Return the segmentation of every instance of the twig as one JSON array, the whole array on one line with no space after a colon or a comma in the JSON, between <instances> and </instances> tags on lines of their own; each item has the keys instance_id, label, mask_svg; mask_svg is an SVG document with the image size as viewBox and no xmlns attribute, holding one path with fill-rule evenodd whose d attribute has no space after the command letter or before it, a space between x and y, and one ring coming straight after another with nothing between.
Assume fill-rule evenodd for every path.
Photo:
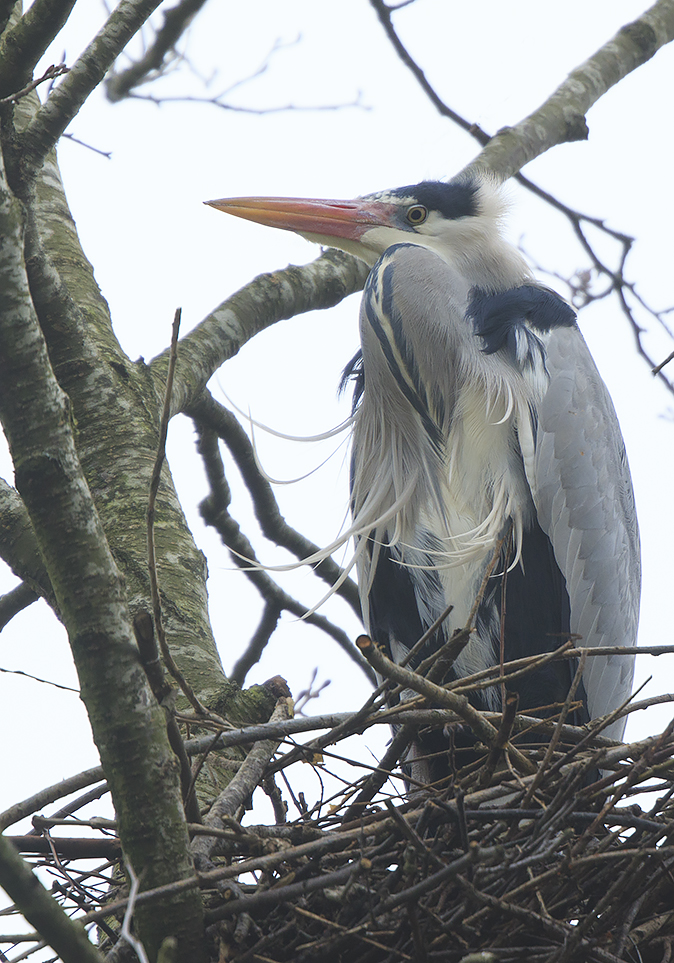
<instances>
[{"instance_id":1,"label":"twig","mask_svg":"<svg viewBox=\"0 0 674 963\"><path fill-rule=\"evenodd\" d=\"M16 92L5 97L0 98L0 104L9 103L14 103L26 96L44 82L48 80L51 80L68 72L69 68L64 64L50 66L41 77L32 81Z\"/></svg>"},{"instance_id":2,"label":"twig","mask_svg":"<svg viewBox=\"0 0 674 963\"><path fill-rule=\"evenodd\" d=\"M105 25L73 65L62 83L55 87L45 104L40 107L31 123L19 136L20 147L23 151L24 171L29 175L38 173L47 154L53 147L91 93L101 81L117 57L159 4L160 0L122 0L109 16Z\"/></svg>"},{"instance_id":3,"label":"twig","mask_svg":"<svg viewBox=\"0 0 674 963\"><path fill-rule=\"evenodd\" d=\"M157 452L150 483L146 521L147 529L148 565L155 630L165 665L196 712L200 714L206 714L206 710L174 661L168 645L163 625L160 593L158 585L154 532L155 505L165 458L165 448L170 416L171 396L177 356L177 347L181 316L181 308L177 308L175 313L172 328L171 344Z\"/></svg>"},{"instance_id":4,"label":"twig","mask_svg":"<svg viewBox=\"0 0 674 963\"><path fill-rule=\"evenodd\" d=\"M125 70L113 73L106 83L108 97L113 102L119 101L129 94L132 88L147 79L150 72L155 74L161 70L166 56L174 47L180 37L206 0L182 0L174 7L165 12L163 25L156 31L154 41L140 58Z\"/></svg>"},{"instance_id":5,"label":"twig","mask_svg":"<svg viewBox=\"0 0 674 963\"><path fill-rule=\"evenodd\" d=\"M201 502L200 511L205 522L215 528L230 551L234 563L241 568L266 602L289 612L306 622L322 630L334 640L352 660L356 662L371 682L375 681L374 674L345 632L326 618L310 610L284 591L269 575L258 561L252 545L228 510L231 498L218 446L218 435L211 429L196 423L199 436L198 449L203 459L212 494Z\"/></svg>"},{"instance_id":6,"label":"twig","mask_svg":"<svg viewBox=\"0 0 674 963\"><path fill-rule=\"evenodd\" d=\"M0 831L4 831L8 827L31 815L45 806L57 800L80 790L104 779L103 769L99 766L77 774L42 790L25 800L14 805L0 815Z\"/></svg>"},{"instance_id":7,"label":"twig","mask_svg":"<svg viewBox=\"0 0 674 963\"><path fill-rule=\"evenodd\" d=\"M196 402L191 405L188 412L191 417L212 429L227 445L253 501L255 515L264 535L274 543L285 548L300 560L314 555L320 551L319 547L289 525L281 514L272 487L259 471L250 439L234 415L205 391ZM334 592L346 600L359 619L361 615L357 585L350 579L340 582L343 570L330 557L313 567L313 572L331 586L339 584Z\"/></svg>"},{"instance_id":8,"label":"twig","mask_svg":"<svg viewBox=\"0 0 674 963\"><path fill-rule=\"evenodd\" d=\"M175 691L166 680L156 643L152 620L148 612L140 611L136 613L133 622L134 634L138 645L141 662L155 697L166 713L167 732L170 744L179 763L183 803L187 820L193 823L201 822L200 810L195 790L190 763L175 716Z\"/></svg>"},{"instance_id":9,"label":"twig","mask_svg":"<svg viewBox=\"0 0 674 963\"><path fill-rule=\"evenodd\" d=\"M80 925L69 918L39 882L7 838L0 836L0 885L17 905L24 916L54 950L65 963L103 963L103 958L89 940L85 931Z\"/></svg>"},{"instance_id":10,"label":"twig","mask_svg":"<svg viewBox=\"0 0 674 963\"><path fill-rule=\"evenodd\" d=\"M131 933L131 923L139 890L139 881L129 860L125 858L124 862L125 868L130 881L130 890L127 904L120 933L120 937L132 947L141 963L149 963L143 944Z\"/></svg>"},{"instance_id":11,"label":"twig","mask_svg":"<svg viewBox=\"0 0 674 963\"><path fill-rule=\"evenodd\" d=\"M496 744L498 733L495 727L477 710L473 707L465 696L456 694L427 680L422 676L392 662L374 644L367 636L360 636L356 643L377 671L382 675L393 679L397 682L418 692L430 700L452 710L469 724L477 736L490 747ZM531 773L536 770L529 761L515 748L511 747L514 760L524 773Z\"/></svg>"},{"instance_id":12,"label":"twig","mask_svg":"<svg viewBox=\"0 0 674 963\"><path fill-rule=\"evenodd\" d=\"M261 781L265 769L271 757L278 747L278 740L266 740L258 743L249 752L238 771L225 789L214 802L204 822L206 826L221 828L225 817L233 816L240 807L245 804ZM200 837L194 839L191 848L195 857L210 857L218 842L213 837ZM278 701L269 722L273 723L288 719L292 714L292 700L282 696Z\"/></svg>"}]
</instances>

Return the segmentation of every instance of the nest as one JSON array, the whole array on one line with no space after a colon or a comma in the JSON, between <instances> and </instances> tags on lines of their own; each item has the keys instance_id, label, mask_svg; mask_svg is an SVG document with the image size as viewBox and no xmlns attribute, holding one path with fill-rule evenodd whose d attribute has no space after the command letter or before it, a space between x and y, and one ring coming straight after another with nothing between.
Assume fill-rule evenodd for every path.
<instances>
[{"instance_id":1,"label":"nest","mask_svg":"<svg viewBox=\"0 0 674 963\"><path fill-rule=\"evenodd\" d=\"M428 788L407 799L381 797L374 803L356 802L368 793L367 778L346 791L347 802L318 818L308 817L291 826L248 828L239 845L227 842L228 873L207 896L207 919L220 944L220 959L301 963L320 960L368 963L403 960L467 963L528 960L549 963L567 961L669 961L674 939L674 809L668 808L674 791L670 761L673 745L671 732L631 746L578 749L587 733L564 726L574 743L520 751L537 768L525 776L506 765L491 771L488 758L454 774L444 787ZM249 846L275 850L251 860ZM590 783L587 776L601 766L612 769ZM645 813L633 800L637 794L651 806Z\"/></svg>"},{"instance_id":2,"label":"nest","mask_svg":"<svg viewBox=\"0 0 674 963\"><path fill-rule=\"evenodd\" d=\"M518 961L605 963L668 963L674 939L674 808L673 725L659 736L630 745L619 744L583 729L517 716L509 720L509 738L503 751L485 750L466 766L450 765L450 774L436 786L414 787L395 763L411 731L457 719L445 710L413 709L402 706L333 718L292 719L223 735L225 742L255 741L238 775L262 786L274 804L277 824L241 826L241 812L220 818L220 828L190 826L195 838L210 839L209 859L193 882L203 890L208 938L214 961L297 963L323 960L365 963L406 960L475 963ZM102 951L112 960L127 959L120 950L119 923L130 902L109 872L120 853L112 822L84 821L92 836L79 840L82 850L68 850L63 839L48 838L42 863L60 880L52 887L64 904L94 910L80 918L99 927ZM301 767L287 768L302 757L325 776L346 736L393 717L399 727L382 764L343 787L338 795L310 809L292 783ZM329 730L312 742L279 755L276 748L290 733L314 727ZM303 810L301 817L290 823L278 786ZM107 863L91 870L92 843L99 844ZM256 755L266 760L253 778L245 768ZM546 743L530 744L533 729L543 730ZM42 831L64 820L39 820ZM196 740L187 748L196 753L201 747ZM330 744L330 756L316 753ZM157 890L142 899L162 896Z\"/></svg>"}]
</instances>

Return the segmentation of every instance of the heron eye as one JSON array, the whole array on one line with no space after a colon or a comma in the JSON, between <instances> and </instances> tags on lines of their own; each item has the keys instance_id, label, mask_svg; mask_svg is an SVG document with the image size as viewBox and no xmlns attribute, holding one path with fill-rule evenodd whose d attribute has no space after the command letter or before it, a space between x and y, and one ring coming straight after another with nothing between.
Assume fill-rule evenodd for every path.
<instances>
[{"instance_id":1,"label":"heron eye","mask_svg":"<svg viewBox=\"0 0 674 963\"><path fill-rule=\"evenodd\" d=\"M408 210L406 216L409 223L415 226L424 223L428 215L427 209L421 205L414 205Z\"/></svg>"}]
</instances>

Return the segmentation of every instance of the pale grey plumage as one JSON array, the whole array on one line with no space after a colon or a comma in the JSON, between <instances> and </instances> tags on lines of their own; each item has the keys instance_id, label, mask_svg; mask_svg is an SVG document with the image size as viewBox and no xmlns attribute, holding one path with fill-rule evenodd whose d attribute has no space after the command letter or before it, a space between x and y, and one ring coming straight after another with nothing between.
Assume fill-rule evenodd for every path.
<instances>
[{"instance_id":1,"label":"pale grey plumage","mask_svg":"<svg viewBox=\"0 0 674 963\"><path fill-rule=\"evenodd\" d=\"M506 660L552 650L571 633L580 635L584 646L635 644L640 592L639 541L630 476L615 411L569 307L559 296L535 282L521 254L500 234L503 202L498 186L486 175L472 174L449 183L427 182L346 202L273 198L240 198L210 202L221 210L288 230L357 255L372 267L361 304L361 359L350 366L356 381L352 461L352 525L339 541L354 536L364 620L368 633L398 661L451 602L455 606L425 655L465 623L501 536L512 531L513 553L504 552L478 612L475 634L452 668L455 678L497 663L502 642ZM585 708L573 717L578 723L616 709L630 693L633 659L623 657L588 658L580 694ZM514 683L524 711L564 701L574 669L566 663L555 663ZM474 696L479 706L500 706L499 685ZM624 722L617 720L606 733L619 738Z\"/></svg>"}]
</instances>

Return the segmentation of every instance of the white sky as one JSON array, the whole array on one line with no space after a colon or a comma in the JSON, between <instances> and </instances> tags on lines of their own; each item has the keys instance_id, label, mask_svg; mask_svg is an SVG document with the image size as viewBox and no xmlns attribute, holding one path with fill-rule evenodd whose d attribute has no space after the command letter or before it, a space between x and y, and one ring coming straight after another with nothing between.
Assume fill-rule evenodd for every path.
<instances>
[{"instance_id":1,"label":"white sky","mask_svg":"<svg viewBox=\"0 0 674 963\"><path fill-rule=\"evenodd\" d=\"M389 47L366 0L257 2L210 4L191 29L187 53L194 72L211 77L213 94L255 72L277 39L292 44L275 53L265 73L231 93L232 104L254 108L361 103L338 111L285 112L260 116L197 105L108 104L101 92L94 95L70 127L71 134L113 155L110 161L66 140L59 151L64 180L86 253L112 311L116 331L130 358L151 358L167 344L174 309L182 305L184 331L257 273L313 259L318 250L297 237L227 217L202 205L204 199L245 194L345 197L455 173L478 152L475 142L438 116ZM439 93L450 106L491 133L522 118L538 105L570 71L645 7L641 0L569 0L564 4L541 4L539 0L419 1L396 15L397 28ZM670 46L607 95L589 114L590 141L559 148L525 168L530 178L569 204L639 238L627 271L644 298L657 309L673 303L671 227L674 215L669 168L672 150L674 49ZM656 383L634 351L632 336L614 301L583 311L580 323L614 399L630 455L642 532L644 568L641 644L672 643L672 631L664 602L671 594L673 399ZM340 371L357 347L357 296L332 311L293 319L263 333L220 371L214 384L261 422L296 435L311 435L341 422L349 407L334 398ZM98 762L77 696L12 675L0 674L0 728L5 734L0 809L51 783ZM178 418L170 434L170 460L186 513L209 560L213 621L224 665L230 669L258 621L257 601L213 534L203 531L195 509L205 490L186 420ZM287 616L249 683L281 673L297 695L318 667L318 679L333 681L310 712L356 708L369 694L366 680L329 640ZM62 631L39 605L17 617L0 635L0 665L69 685L77 684ZM347 476L343 445L325 468L307 481L281 488L277 493L287 520L320 544L333 540L347 509ZM539 263L566 276L588 265L564 220L513 186L509 231ZM336 447L293 444L256 433L256 441L267 472L278 478L300 477ZM102 7L80 2L68 29L44 62L73 61L102 17ZM673 689L673 659L641 659L637 679L653 675L647 694ZM660 731L672 714L668 706L630 722L628 738ZM322 596L323 586L302 570L286 581L301 601L312 603ZM160 88L167 93L203 92L184 64ZM359 625L340 602L324 608L355 637ZM654 332L647 344L657 359L671 351L671 343ZM243 525L251 515L244 496L237 495L235 510ZM0 574L0 591L16 582L7 572ZM279 557L270 547L259 551L264 560Z\"/></svg>"}]
</instances>

